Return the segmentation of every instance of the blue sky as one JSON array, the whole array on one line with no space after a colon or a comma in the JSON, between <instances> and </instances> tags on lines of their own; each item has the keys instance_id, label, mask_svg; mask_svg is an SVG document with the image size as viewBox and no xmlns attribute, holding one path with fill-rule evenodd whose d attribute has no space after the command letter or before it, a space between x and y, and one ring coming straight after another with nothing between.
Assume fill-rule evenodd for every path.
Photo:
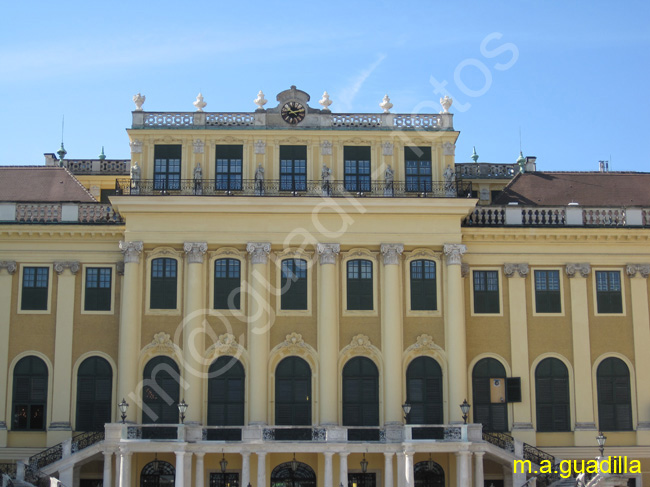
<instances>
[{"instance_id":1,"label":"blue sky","mask_svg":"<svg viewBox=\"0 0 650 487\"><path fill-rule=\"evenodd\" d=\"M474 144L482 161L514 162L518 154L520 129L524 154L537 156L539 170L596 170L600 159L611 159L611 170L650 171L643 154L647 148L650 65L650 2L485 1L481 2L426 1L234 2L155 1L132 2L29 2L6 2L3 8L4 21L0 36L0 164L43 164L43 153L57 151L61 136L61 118L65 116L65 145L70 159L96 158L103 145L108 158L129 158L127 127L131 124L132 96L139 91L146 96L145 111L193 111L192 101L201 90L210 111L253 111L255 94L261 89L273 107L276 94L294 84L311 95L314 107L325 89L331 94L333 112L380 112L378 104L386 93L394 104L393 112L410 113L438 112L442 84L452 97L455 128L461 131L456 150L456 162L468 161Z\"/></svg>"}]
</instances>

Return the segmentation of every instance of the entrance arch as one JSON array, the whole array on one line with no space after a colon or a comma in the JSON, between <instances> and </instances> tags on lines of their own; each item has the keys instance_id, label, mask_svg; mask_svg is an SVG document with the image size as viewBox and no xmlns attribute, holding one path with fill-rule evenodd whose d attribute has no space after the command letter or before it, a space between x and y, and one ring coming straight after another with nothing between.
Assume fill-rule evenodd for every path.
<instances>
[{"instance_id":1,"label":"entrance arch","mask_svg":"<svg viewBox=\"0 0 650 487\"><path fill-rule=\"evenodd\" d=\"M155 460L144 466L141 472L140 483L140 487L173 487L175 483L175 470L174 466L167 462Z\"/></svg>"},{"instance_id":2,"label":"entrance arch","mask_svg":"<svg viewBox=\"0 0 650 487\"><path fill-rule=\"evenodd\" d=\"M297 467L294 473L292 466L292 462L288 462L277 465L273 470L271 474L271 487L316 487L316 476L313 469L308 465L301 462L297 462Z\"/></svg>"},{"instance_id":3,"label":"entrance arch","mask_svg":"<svg viewBox=\"0 0 650 487\"><path fill-rule=\"evenodd\" d=\"M416 463L414 466L414 473L415 487L445 487L445 476L443 468L437 463L431 460Z\"/></svg>"}]
</instances>

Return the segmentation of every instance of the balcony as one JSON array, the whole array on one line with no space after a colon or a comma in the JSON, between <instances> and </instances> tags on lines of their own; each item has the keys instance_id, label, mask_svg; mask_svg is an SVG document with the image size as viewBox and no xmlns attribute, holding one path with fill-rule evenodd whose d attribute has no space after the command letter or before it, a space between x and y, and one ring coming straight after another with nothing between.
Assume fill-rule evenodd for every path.
<instances>
[{"instance_id":1,"label":"balcony","mask_svg":"<svg viewBox=\"0 0 650 487\"><path fill-rule=\"evenodd\" d=\"M457 180L452 182L433 181L414 184L401 181L390 182L372 181L367 184L360 184L353 190L342 181L306 181L298 183L288 184L279 180L244 180L228 187L213 180L202 179L202 180L187 179L171 182L144 180L118 179L116 183L116 194L127 196L224 196L309 197L326 197L417 198L454 198L471 197L471 182Z\"/></svg>"}]
</instances>

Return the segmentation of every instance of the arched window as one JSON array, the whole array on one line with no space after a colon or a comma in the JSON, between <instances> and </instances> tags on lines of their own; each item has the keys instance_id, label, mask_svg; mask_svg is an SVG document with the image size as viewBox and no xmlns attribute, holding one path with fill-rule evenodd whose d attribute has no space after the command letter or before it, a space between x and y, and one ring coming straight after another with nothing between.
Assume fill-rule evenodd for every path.
<instances>
[{"instance_id":1,"label":"arched window","mask_svg":"<svg viewBox=\"0 0 650 487\"><path fill-rule=\"evenodd\" d=\"M484 431L504 432L508 431L507 408L505 401L505 383L506 373L504 367L498 360L491 358L484 358L476 363L473 369L472 377L473 391L473 400L474 404L472 406L474 422L483 424Z\"/></svg>"},{"instance_id":2,"label":"arched window","mask_svg":"<svg viewBox=\"0 0 650 487\"><path fill-rule=\"evenodd\" d=\"M599 365L597 371L598 406L599 428L603 431L619 431L632 430L632 414L629 370L625 362L615 357L611 357L602 361Z\"/></svg>"},{"instance_id":3,"label":"arched window","mask_svg":"<svg viewBox=\"0 0 650 487\"><path fill-rule=\"evenodd\" d=\"M105 423L111 423L112 389L112 368L108 361L100 357L89 357L81 363L78 370L77 379L76 431L103 431Z\"/></svg>"},{"instance_id":4,"label":"arched window","mask_svg":"<svg viewBox=\"0 0 650 487\"><path fill-rule=\"evenodd\" d=\"M276 466L271 473L271 481L270 485L273 487L316 487L316 477L312 468L308 465L301 462L297 462L297 467L294 472L292 466L292 462L287 462Z\"/></svg>"},{"instance_id":5,"label":"arched window","mask_svg":"<svg viewBox=\"0 0 650 487\"><path fill-rule=\"evenodd\" d=\"M302 259L284 259L281 264L282 289L281 302L281 309L286 310L306 310L308 306L308 302L307 265L307 261Z\"/></svg>"},{"instance_id":6,"label":"arched window","mask_svg":"<svg viewBox=\"0 0 650 487\"><path fill-rule=\"evenodd\" d=\"M431 260L413 260L410 264L411 310L437 310L436 274L436 263Z\"/></svg>"},{"instance_id":7,"label":"arched window","mask_svg":"<svg viewBox=\"0 0 650 487\"><path fill-rule=\"evenodd\" d=\"M244 424L245 386L245 373L244 368L240 361L230 356L221 356L210 365L208 376L208 408L207 417L208 425L228 426Z\"/></svg>"},{"instance_id":8,"label":"arched window","mask_svg":"<svg viewBox=\"0 0 650 487\"><path fill-rule=\"evenodd\" d=\"M144 371L143 404L143 424L169 424L178 423L179 415L178 407L180 382L180 375L178 366L170 357L159 356L151 359L146 365Z\"/></svg>"},{"instance_id":9,"label":"arched window","mask_svg":"<svg viewBox=\"0 0 650 487\"><path fill-rule=\"evenodd\" d=\"M177 260L169 258L158 258L152 260L151 265L150 305L150 309L176 309L177 305Z\"/></svg>"},{"instance_id":10,"label":"arched window","mask_svg":"<svg viewBox=\"0 0 650 487\"><path fill-rule=\"evenodd\" d=\"M379 426L379 395L378 372L377 368L373 361L365 357L354 357L345 364L342 374L343 406L343 426Z\"/></svg>"},{"instance_id":11,"label":"arched window","mask_svg":"<svg viewBox=\"0 0 650 487\"><path fill-rule=\"evenodd\" d=\"M347 310L373 310L373 268L372 261L363 259L355 259L347 262Z\"/></svg>"},{"instance_id":12,"label":"arched window","mask_svg":"<svg viewBox=\"0 0 650 487\"><path fill-rule=\"evenodd\" d=\"M418 357L409 364L406 375L407 383L407 397L406 402L411 405L411 410L408 416L408 424L441 424L444 422L443 409L442 371L440 365L433 359L429 357Z\"/></svg>"},{"instance_id":13,"label":"arched window","mask_svg":"<svg viewBox=\"0 0 650 487\"><path fill-rule=\"evenodd\" d=\"M436 462L430 459L431 460L419 462L414 465L414 473L415 487L445 487L445 476L443 468Z\"/></svg>"},{"instance_id":14,"label":"arched window","mask_svg":"<svg viewBox=\"0 0 650 487\"><path fill-rule=\"evenodd\" d=\"M143 466L141 473L140 487L173 487L175 484L175 470L174 466L167 462L156 460Z\"/></svg>"},{"instance_id":15,"label":"arched window","mask_svg":"<svg viewBox=\"0 0 650 487\"><path fill-rule=\"evenodd\" d=\"M214 289L214 309L240 309L241 285L241 264L239 260L228 258L215 260Z\"/></svg>"},{"instance_id":16,"label":"arched window","mask_svg":"<svg viewBox=\"0 0 650 487\"><path fill-rule=\"evenodd\" d=\"M306 361L298 357L287 357L280 362L276 368L275 387L275 424L280 425L311 425L311 368Z\"/></svg>"},{"instance_id":17,"label":"arched window","mask_svg":"<svg viewBox=\"0 0 650 487\"><path fill-rule=\"evenodd\" d=\"M541 361L536 367L535 374L537 425L537 431L543 432L570 431L570 410L569 377L568 371L565 365L561 360L554 358L548 358Z\"/></svg>"},{"instance_id":18,"label":"arched window","mask_svg":"<svg viewBox=\"0 0 650 487\"><path fill-rule=\"evenodd\" d=\"M45 430L48 381L48 370L44 360L34 356L28 356L19 360L14 369L13 376L13 430Z\"/></svg>"}]
</instances>

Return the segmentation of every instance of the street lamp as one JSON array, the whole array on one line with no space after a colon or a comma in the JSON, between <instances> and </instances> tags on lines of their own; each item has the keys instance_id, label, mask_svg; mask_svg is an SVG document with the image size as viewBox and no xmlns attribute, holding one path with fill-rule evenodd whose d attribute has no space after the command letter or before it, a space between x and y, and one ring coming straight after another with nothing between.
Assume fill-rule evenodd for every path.
<instances>
[{"instance_id":1,"label":"street lamp","mask_svg":"<svg viewBox=\"0 0 650 487\"><path fill-rule=\"evenodd\" d=\"M223 473L227 472L226 471L228 463L226 459L222 449L222 460L218 463L220 463L221 472Z\"/></svg>"},{"instance_id":2,"label":"street lamp","mask_svg":"<svg viewBox=\"0 0 650 487\"><path fill-rule=\"evenodd\" d=\"M180 415L181 424L185 423L184 422L185 417L185 413L187 410L188 406L185 402L183 398L179 404L178 402L178 408Z\"/></svg>"},{"instance_id":3,"label":"street lamp","mask_svg":"<svg viewBox=\"0 0 650 487\"><path fill-rule=\"evenodd\" d=\"M602 431L600 431L599 434L596 439L598 443L600 452L600 456L603 457L604 455L604 447L607 437L603 435Z\"/></svg>"},{"instance_id":4,"label":"street lamp","mask_svg":"<svg viewBox=\"0 0 650 487\"><path fill-rule=\"evenodd\" d=\"M467 424L468 414L471 406L470 405L465 398L463 402L460 406L463 415L462 417L464 421L464 424Z\"/></svg>"},{"instance_id":5,"label":"street lamp","mask_svg":"<svg viewBox=\"0 0 650 487\"><path fill-rule=\"evenodd\" d=\"M292 472L296 473L298 466L298 462L295 457L295 452L293 455L293 458L291 462L291 468Z\"/></svg>"},{"instance_id":6,"label":"street lamp","mask_svg":"<svg viewBox=\"0 0 650 487\"><path fill-rule=\"evenodd\" d=\"M435 466L435 462L432 460L431 453L429 454L429 458L427 462L427 470L431 472L432 471L434 471Z\"/></svg>"},{"instance_id":7,"label":"street lamp","mask_svg":"<svg viewBox=\"0 0 650 487\"><path fill-rule=\"evenodd\" d=\"M121 413L122 424L126 423L125 422L127 409L128 409L129 405L125 400L124 397L121 402L118 405L119 409Z\"/></svg>"},{"instance_id":8,"label":"street lamp","mask_svg":"<svg viewBox=\"0 0 650 487\"><path fill-rule=\"evenodd\" d=\"M368 462L365 457L365 453L364 452L362 461L360 463L361 469L364 474L367 472Z\"/></svg>"},{"instance_id":9,"label":"street lamp","mask_svg":"<svg viewBox=\"0 0 650 487\"><path fill-rule=\"evenodd\" d=\"M408 422L408 416L411 410L411 405L408 403L404 403L402 406L402 407L404 414L404 418L405 422Z\"/></svg>"}]
</instances>

